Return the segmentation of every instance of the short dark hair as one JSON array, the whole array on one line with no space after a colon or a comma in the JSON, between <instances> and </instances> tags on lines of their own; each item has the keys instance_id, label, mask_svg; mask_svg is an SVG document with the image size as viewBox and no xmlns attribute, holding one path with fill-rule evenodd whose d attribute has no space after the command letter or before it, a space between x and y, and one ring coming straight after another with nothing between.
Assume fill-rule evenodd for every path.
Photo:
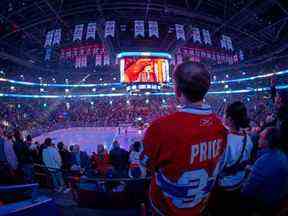
<instances>
[{"instance_id":1,"label":"short dark hair","mask_svg":"<svg viewBox=\"0 0 288 216\"><path fill-rule=\"evenodd\" d=\"M275 148L282 149L282 147L280 141L280 131L275 127L268 127L263 131L266 131L266 137L265 137L268 143L268 147L271 148Z\"/></svg>"},{"instance_id":2,"label":"short dark hair","mask_svg":"<svg viewBox=\"0 0 288 216\"><path fill-rule=\"evenodd\" d=\"M141 143L139 141L135 141L133 145L133 150L137 152L140 152L141 148Z\"/></svg>"},{"instance_id":3,"label":"short dark hair","mask_svg":"<svg viewBox=\"0 0 288 216\"><path fill-rule=\"evenodd\" d=\"M247 111L245 104L240 101L237 101L233 103L228 105L226 109L225 114L228 117L230 117L234 124L237 130L238 130L241 128L245 128L249 127L249 123L250 121L248 116Z\"/></svg>"},{"instance_id":4,"label":"short dark hair","mask_svg":"<svg viewBox=\"0 0 288 216\"><path fill-rule=\"evenodd\" d=\"M187 61L180 64L178 65L175 70L173 75L177 86L187 99L192 102L196 102L202 100L205 96L209 89L210 85L210 75L208 71L203 64L197 63L195 63L191 61Z\"/></svg>"},{"instance_id":5,"label":"short dark hair","mask_svg":"<svg viewBox=\"0 0 288 216\"><path fill-rule=\"evenodd\" d=\"M52 146L52 139L50 138L46 138L44 141L44 145L47 146Z\"/></svg>"},{"instance_id":6,"label":"short dark hair","mask_svg":"<svg viewBox=\"0 0 288 216\"><path fill-rule=\"evenodd\" d=\"M63 142L59 142L57 145L57 147L60 151L61 150L64 148L64 143Z\"/></svg>"}]
</instances>

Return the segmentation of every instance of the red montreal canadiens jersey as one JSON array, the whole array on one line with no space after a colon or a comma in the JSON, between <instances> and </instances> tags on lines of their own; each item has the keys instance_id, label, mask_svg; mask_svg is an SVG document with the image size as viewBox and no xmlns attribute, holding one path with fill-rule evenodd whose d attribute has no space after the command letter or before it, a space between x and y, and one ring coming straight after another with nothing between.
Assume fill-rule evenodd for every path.
<instances>
[{"instance_id":1,"label":"red montreal canadiens jersey","mask_svg":"<svg viewBox=\"0 0 288 216\"><path fill-rule=\"evenodd\" d=\"M210 192L215 182L216 176L223 167L224 153L226 146L226 140L227 132L222 124L221 120L207 108L188 108L183 110L159 119L152 123L145 133L144 140L143 162L152 170L152 178L150 192L151 203L155 211L160 215L183 216L188 216L199 215L204 206Z\"/></svg>"}]
</instances>

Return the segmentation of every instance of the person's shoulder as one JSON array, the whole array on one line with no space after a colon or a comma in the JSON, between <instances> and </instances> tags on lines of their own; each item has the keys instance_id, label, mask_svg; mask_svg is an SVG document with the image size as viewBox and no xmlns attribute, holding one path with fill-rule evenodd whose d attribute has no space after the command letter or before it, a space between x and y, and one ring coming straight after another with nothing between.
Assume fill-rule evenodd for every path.
<instances>
[{"instance_id":1,"label":"person's shoulder","mask_svg":"<svg viewBox=\"0 0 288 216\"><path fill-rule=\"evenodd\" d=\"M179 118L181 114L180 112L176 112L160 117L152 122L150 125L151 126L160 126L164 125L165 127L166 123L168 123L175 120L179 119Z\"/></svg>"}]
</instances>

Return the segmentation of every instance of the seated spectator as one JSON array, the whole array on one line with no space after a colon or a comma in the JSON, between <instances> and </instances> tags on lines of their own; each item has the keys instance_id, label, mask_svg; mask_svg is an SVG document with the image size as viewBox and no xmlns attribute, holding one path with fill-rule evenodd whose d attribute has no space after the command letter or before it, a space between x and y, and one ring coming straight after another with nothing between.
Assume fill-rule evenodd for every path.
<instances>
[{"instance_id":1,"label":"seated spectator","mask_svg":"<svg viewBox=\"0 0 288 216\"><path fill-rule=\"evenodd\" d=\"M72 149L71 158L71 170L79 172L78 171L82 174L83 174L87 171L89 171L90 167L90 160L86 152L82 151L80 151L80 146L78 145L74 145Z\"/></svg>"},{"instance_id":2,"label":"seated spectator","mask_svg":"<svg viewBox=\"0 0 288 216\"><path fill-rule=\"evenodd\" d=\"M62 165L61 157L58 151L53 145L52 140L49 138L47 138L44 143L45 143L46 148L44 150L43 148L42 156L44 165L46 166L51 175L53 182L54 189L56 192L60 192L62 191L67 192L65 191L64 190L64 182L61 169Z\"/></svg>"},{"instance_id":3,"label":"seated spectator","mask_svg":"<svg viewBox=\"0 0 288 216\"><path fill-rule=\"evenodd\" d=\"M137 141L132 146L132 148L129 157L129 164L130 162L129 169L129 177L132 178L136 178L145 177L146 175L146 168L141 165L141 162L140 157L142 152L142 148L141 143Z\"/></svg>"},{"instance_id":4,"label":"seated spectator","mask_svg":"<svg viewBox=\"0 0 288 216\"><path fill-rule=\"evenodd\" d=\"M62 162L62 169L66 170L70 170L71 162L72 155L71 154L66 148L66 147L63 142L59 142L57 145L58 150L60 154Z\"/></svg>"},{"instance_id":5,"label":"seated spectator","mask_svg":"<svg viewBox=\"0 0 288 216\"><path fill-rule=\"evenodd\" d=\"M13 145L4 135L3 129L0 127L0 184L11 184L13 181L13 177L17 168L18 164L17 158L13 148Z\"/></svg>"},{"instance_id":6,"label":"seated spectator","mask_svg":"<svg viewBox=\"0 0 288 216\"><path fill-rule=\"evenodd\" d=\"M128 161L129 153L124 149L120 148L120 144L115 140L112 145L113 145L109 155L110 159L110 161L114 169L114 171L117 176L122 177L126 176L128 165Z\"/></svg>"},{"instance_id":7,"label":"seated spectator","mask_svg":"<svg viewBox=\"0 0 288 216\"><path fill-rule=\"evenodd\" d=\"M18 159L18 163L19 167L23 174L24 180L26 183L30 183L34 182L34 174L33 163L33 159L30 149L29 151L29 147L23 140L20 131L16 130L14 132L14 150Z\"/></svg>"},{"instance_id":8,"label":"seated spectator","mask_svg":"<svg viewBox=\"0 0 288 216\"><path fill-rule=\"evenodd\" d=\"M278 129L274 127L270 127L261 132L259 141L260 153L258 158L252 168L251 172L243 185L242 192L243 202L245 207L247 211L258 211L266 213L266 215L274 215L270 212L275 209L288 194L288 154L283 151L283 147L280 143L280 138Z\"/></svg>"},{"instance_id":9,"label":"seated spectator","mask_svg":"<svg viewBox=\"0 0 288 216\"><path fill-rule=\"evenodd\" d=\"M110 164L109 155L106 150L105 151L104 145L101 144L97 146L97 152L92 158L92 165L95 170L96 170L98 176L105 177L107 174L111 169L112 168Z\"/></svg>"},{"instance_id":10,"label":"seated spectator","mask_svg":"<svg viewBox=\"0 0 288 216\"><path fill-rule=\"evenodd\" d=\"M233 214L234 210L231 206L235 204L236 206L239 202L240 196L240 191L242 184L246 177L247 172L246 169L247 165L251 164L251 157L253 148L253 144L251 140L249 135L245 131L249 126L249 119L247 115L247 111L245 105L241 102L238 101L231 104L227 107L225 114L225 118L224 123L227 128L229 132L227 139L227 146L225 156L225 165L222 171L220 172L218 180L218 187L213 191L213 195L210 199L210 202L216 202L211 205L215 205L214 214L225 215ZM227 208L228 204L231 208Z\"/></svg>"}]
</instances>

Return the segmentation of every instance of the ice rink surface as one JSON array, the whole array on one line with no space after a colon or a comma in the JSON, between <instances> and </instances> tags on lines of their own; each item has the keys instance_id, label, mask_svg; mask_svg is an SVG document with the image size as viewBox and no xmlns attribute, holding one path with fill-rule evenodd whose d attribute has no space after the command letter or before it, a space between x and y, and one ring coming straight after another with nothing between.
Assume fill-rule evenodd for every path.
<instances>
[{"instance_id":1,"label":"ice rink surface","mask_svg":"<svg viewBox=\"0 0 288 216\"><path fill-rule=\"evenodd\" d=\"M54 141L52 142L56 144L61 141L67 146L78 144L80 145L80 149L85 151L89 154L92 154L92 152L96 152L97 146L99 144L104 144L106 149L110 150L112 142L117 139L123 149L124 147L127 151L130 145L135 141L142 141L143 131L135 128L129 127L119 127L121 128L115 127L74 127L76 128L71 128L56 130L51 132L45 133L39 136L34 138L33 141L37 141L42 144L46 138L50 137Z\"/></svg>"}]
</instances>

